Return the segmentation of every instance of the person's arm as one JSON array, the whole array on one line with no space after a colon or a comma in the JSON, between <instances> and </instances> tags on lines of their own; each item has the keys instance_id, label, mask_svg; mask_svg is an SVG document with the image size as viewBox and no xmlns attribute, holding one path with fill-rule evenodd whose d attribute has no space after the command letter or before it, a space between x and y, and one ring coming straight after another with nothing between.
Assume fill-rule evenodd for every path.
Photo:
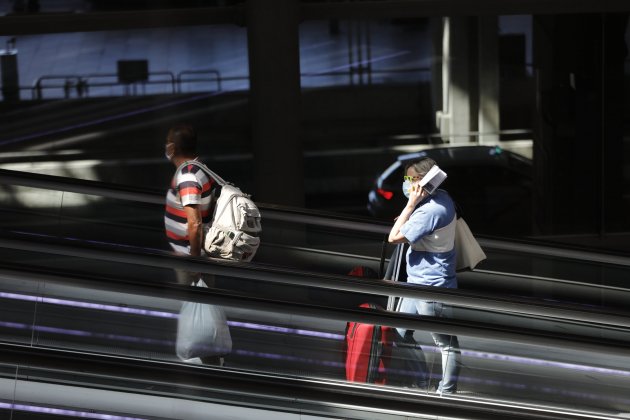
<instances>
[{"instance_id":1,"label":"person's arm","mask_svg":"<svg viewBox=\"0 0 630 420\"><path fill-rule=\"evenodd\" d=\"M391 230L388 239L389 243L403 243L407 242L407 238L400 231L401 227L407 222L417 206L424 198L428 196L428 193L417 184L412 185L410 192L409 199L405 207L397 218L394 225Z\"/></svg>"},{"instance_id":2,"label":"person's arm","mask_svg":"<svg viewBox=\"0 0 630 420\"><path fill-rule=\"evenodd\" d=\"M201 213L198 204L189 204L184 207L187 219L187 229L190 246L190 256L201 256L203 228Z\"/></svg>"}]
</instances>

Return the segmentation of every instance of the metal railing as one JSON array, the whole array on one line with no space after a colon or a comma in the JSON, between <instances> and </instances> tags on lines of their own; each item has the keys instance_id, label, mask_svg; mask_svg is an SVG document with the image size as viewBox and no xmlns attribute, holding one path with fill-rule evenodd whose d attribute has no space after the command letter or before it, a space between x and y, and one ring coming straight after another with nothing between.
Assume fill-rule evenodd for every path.
<instances>
[{"instance_id":1,"label":"metal railing","mask_svg":"<svg viewBox=\"0 0 630 420\"><path fill-rule=\"evenodd\" d=\"M201 69L197 70L185 70L175 74L169 71L161 71L149 72L149 80L130 83L119 81L116 73L89 74L83 75L70 74L66 75L45 75L38 78L31 87L20 87L19 90L30 90L32 100L42 100L46 91L61 91L61 96L66 99L74 97L79 98L89 97L91 91L97 88L123 88L122 95L137 95L140 88L142 94L146 94L145 87L149 85L170 85L170 93L183 93L188 90L184 86L196 84L208 84L217 86L215 91L208 87L203 91L213 91L222 92L225 81L237 81L250 80L248 75L224 77L217 69ZM324 77L331 78L350 78L348 84L353 85L354 74L364 75L369 70L358 64L350 66L345 70L301 73L300 78L315 79ZM420 67L416 68L374 70L370 68L369 73L368 84L373 84L372 75L423 73L429 73L431 68ZM151 77L166 76L164 80L152 80Z\"/></svg>"},{"instance_id":2,"label":"metal railing","mask_svg":"<svg viewBox=\"0 0 630 420\"><path fill-rule=\"evenodd\" d=\"M71 97L74 90L78 97L83 97L85 92L87 92L87 88L81 76L73 75L46 75L37 79L31 90L31 95L33 100L39 100L43 99L43 89L59 89L63 90L63 96L67 99ZM48 81L58 82L56 83L48 84L44 83Z\"/></svg>"},{"instance_id":3,"label":"metal railing","mask_svg":"<svg viewBox=\"0 0 630 420\"><path fill-rule=\"evenodd\" d=\"M186 70L178 73L176 80L179 92L182 92L182 84L187 83L216 82L217 86L217 91L221 91L222 87L221 85L222 83L220 72L216 70L209 69L207 70ZM214 76L212 77L202 77L207 75ZM192 78L186 78L189 76L195 76Z\"/></svg>"},{"instance_id":4,"label":"metal railing","mask_svg":"<svg viewBox=\"0 0 630 420\"><path fill-rule=\"evenodd\" d=\"M89 97L90 90L97 88L119 88L123 89L122 95L137 95L139 87L145 94L145 87L148 85L165 85L170 86L170 93L174 94L180 91L179 86L181 78L181 73L176 77L171 71L157 71L150 72L147 80L129 83L118 80L118 74L114 73L98 73L82 75L45 75L38 78L30 89L32 100L40 100L44 99L44 91L57 90L61 90L65 99L73 97L81 98L85 97ZM165 78L156 80L151 77L163 77ZM216 72L219 80L221 76Z\"/></svg>"},{"instance_id":5,"label":"metal railing","mask_svg":"<svg viewBox=\"0 0 630 420\"><path fill-rule=\"evenodd\" d=\"M624 314L615 314L593 309L586 311L582 307L576 308L571 305L536 302L526 299L500 298L496 296L448 289L425 287L411 288L385 281L349 280L340 281L336 277L327 276L307 277L296 272L281 274L282 269L254 268L249 265L219 264L208 264L207 259L173 257L150 254L139 254L132 256L120 250L91 250L85 247L75 248L65 244L31 243L21 239L5 237L0 239L0 247L5 247L99 259L167 268L175 268L221 275L229 275L242 270L241 276L257 280L320 287L362 293L420 298L441 301L452 305L505 312L518 312L535 316L554 317L584 322L593 322L630 328L630 319ZM79 182L54 176L21 173L16 171L0 170L0 179L5 184L67 191L163 205L163 195L120 186L106 186L101 182L83 180ZM308 223L317 226L341 228L351 230L383 233L389 230L387 226L344 217L337 219L309 214L305 212L260 205L263 217L288 222ZM630 266L630 258L569 250L533 245L519 244L517 250L531 254L549 255L554 253L559 257L579 259L602 259L609 263ZM480 238L480 243L492 248L513 250L509 241L485 240Z\"/></svg>"}]
</instances>

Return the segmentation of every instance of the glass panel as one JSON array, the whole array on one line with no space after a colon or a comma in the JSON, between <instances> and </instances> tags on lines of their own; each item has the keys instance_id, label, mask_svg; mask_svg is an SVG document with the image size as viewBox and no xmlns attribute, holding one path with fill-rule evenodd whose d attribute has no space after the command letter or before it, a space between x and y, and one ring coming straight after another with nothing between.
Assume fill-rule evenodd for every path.
<instances>
[{"instance_id":1,"label":"glass panel","mask_svg":"<svg viewBox=\"0 0 630 420\"><path fill-rule=\"evenodd\" d=\"M1 335L3 341L28 344L32 343L35 331L34 326L37 321L36 316L38 305L41 285L36 282L3 280L0 289L0 301L2 309L2 314L0 317ZM2 374L4 378L6 374L3 367Z\"/></svg>"},{"instance_id":2,"label":"glass panel","mask_svg":"<svg viewBox=\"0 0 630 420\"><path fill-rule=\"evenodd\" d=\"M588 256L581 259L565 258L549 255L545 255L542 249L536 254L528 254L524 252L502 250L497 248L485 247L484 249L489 258L478 265L478 269L503 273L510 273L586 284L594 286L621 288L627 288L626 274L629 268L624 265L611 263L600 263L596 261L589 261ZM554 249L562 253L562 248L558 247ZM556 282L562 288L561 282Z\"/></svg>"},{"instance_id":3,"label":"glass panel","mask_svg":"<svg viewBox=\"0 0 630 420\"><path fill-rule=\"evenodd\" d=\"M629 361L619 348L607 344L609 338L620 338L620 333L601 326L596 334L601 342L600 352L591 351L579 341L560 341L567 333L591 335L586 329L561 321L532 320L493 314L497 325L511 326L506 333L478 331L459 335L456 340L418 329L404 340L395 336L393 330L382 326L384 359L381 371L374 372L374 383L386 386L407 386L409 392L433 395L442 377L443 359L454 357L454 353L442 353L436 343L449 344L461 354L457 393L447 397L506 401L519 405L535 404L541 406L608 414L627 411L630 407L626 394ZM175 351L184 347L178 339L178 329L183 330L182 302L177 299L101 290L91 290L61 281L31 282L26 278L17 283L2 282L6 291L23 283L32 283L29 288L4 299L23 306L27 301L17 295L39 297L32 326L34 345L184 363ZM348 351L351 355L355 341L346 341L347 334L358 340L361 325L349 324L340 315L309 316L291 312L287 306L281 313L272 309L261 311L243 302L224 306L232 346L225 358L226 368L331 380L346 380ZM555 336L540 340L535 337L519 336L518 331L536 326L540 330L555 332ZM2 329L3 340L13 341L19 326L6 324ZM455 317L474 321L475 311L462 312L455 307ZM623 330L624 342L628 342L627 332ZM352 367L362 366L360 362L353 362ZM4 309L4 320L10 312ZM355 382L366 382L357 376ZM204 358L206 363L215 363L210 359ZM196 359L185 363L199 363ZM424 375L417 375L424 368Z\"/></svg>"},{"instance_id":4,"label":"glass panel","mask_svg":"<svg viewBox=\"0 0 630 420\"><path fill-rule=\"evenodd\" d=\"M19 186L5 189L0 195L0 210L4 215L1 219L0 227L10 231L27 233L33 235L49 235L95 243L111 244L118 247L138 247L157 250L170 251L163 230L163 206L75 193L52 191ZM320 227L302 222L269 219L263 219L262 245L255 258L255 262L347 275L355 266L367 265L378 274L384 238L380 233L359 232L343 228L345 222L332 220L335 224L330 227Z\"/></svg>"},{"instance_id":5,"label":"glass panel","mask_svg":"<svg viewBox=\"0 0 630 420\"><path fill-rule=\"evenodd\" d=\"M246 32L245 28L234 25L214 25L124 30L45 34L8 38L0 37L3 47L5 41L15 40L11 49L18 57L18 80L20 84L20 99L25 101L94 98L130 97L158 95L175 95L181 93L212 93L245 90L249 89ZM123 120L131 115L148 112L147 106L141 106L131 113L122 102L116 101L107 106L92 103L81 106L83 112L89 111L92 118L78 124L82 127L93 126L108 121ZM165 98L162 102L154 98L157 108L173 106L172 99ZM193 103L200 98L179 98L178 104ZM66 114L64 120L68 126L75 126L71 118ZM66 104L66 110L79 104ZM144 99L145 105L150 104L151 99ZM57 113L61 113L57 107L50 106ZM58 132L67 132L67 128Z\"/></svg>"},{"instance_id":6,"label":"glass panel","mask_svg":"<svg viewBox=\"0 0 630 420\"><path fill-rule=\"evenodd\" d=\"M12 404L14 400L15 381L18 370L17 366L8 364L0 363L0 420L12 420ZM2 319L5 319L3 313ZM4 332L4 325L2 328Z\"/></svg>"},{"instance_id":7,"label":"glass panel","mask_svg":"<svg viewBox=\"0 0 630 420\"><path fill-rule=\"evenodd\" d=\"M163 215L157 206L76 193L15 186L0 193L0 209L3 215L0 227L10 231L19 232L35 235L49 235L80 240L160 249L163 245Z\"/></svg>"},{"instance_id":8,"label":"glass panel","mask_svg":"<svg viewBox=\"0 0 630 420\"><path fill-rule=\"evenodd\" d=\"M0 226L9 231L27 233L26 240L38 240L37 235L49 235L83 241L87 244L110 244L118 248L137 247L147 250L170 251L163 233L163 206L155 204L146 204L81 194L7 185L0 196L2 215ZM480 264L475 273L459 272L459 287L466 290L525 296L622 308L626 297L619 289L626 289L627 268L620 265L589 262L588 258L572 259L549 256L545 250L532 254L501 249L500 246L485 246L488 259ZM371 271L366 277L379 277L385 234L353 230L352 225L345 226L344 220L321 218L305 213L305 222L291 222L283 219L265 218L263 222L262 245L254 259L254 263L341 275L349 274L355 267L368 267ZM34 258L40 264L48 264L61 268L65 262L75 259L60 257L53 260ZM389 258L393 247L385 243L385 259ZM77 269L85 265L79 262L66 267ZM151 273L162 278L172 278L171 274ZM84 266L89 273L91 262ZM111 267L112 273L116 274L117 267ZM518 275L537 277L524 279ZM407 278L403 271L400 280ZM306 222L312 216L313 224ZM315 225L328 223L329 227ZM127 273L135 273L131 268ZM17 261L23 258L16 255Z\"/></svg>"},{"instance_id":9,"label":"glass panel","mask_svg":"<svg viewBox=\"0 0 630 420\"><path fill-rule=\"evenodd\" d=\"M372 216L391 218L374 207L383 204L385 213L396 213L400 207L395 198L378 202L378 191L388 196L401 190L373 186L400 154L438 146L499 146L525 156L532 171L522 177L483 171L467 157L453 161L448 189L466 203L469 223L476 232L512 237L531 236L611 250L626 250L629 172L627 166L629 56L625 52L630 40L627 13L601 13L448 17L404 16L401 8L399 17L304 20L299 25L303 117L304 168L307 206L365 215L369 190ZM239 12L220 19L235 20L233 24L27 35L0 37L7 63L16 58L20 101L14 101L8 88L3 109L2 167L16 164L31 171L137 185L166 186L173 169L161 157L166 115L187 117L205 137L200 155L217 171L247 191L251 191L251 121L245 107L249 80L247 26L236 20L246 7L242 2L159 2L159 8L176 8L187 19L195 16L197 7L232 6ZM0 3L0 15L81 11L78 16L91 11L156 9L148 3L66 1L20 1ZM579 217L571 211L573 202L581 202ZM149 79L136 80L146 67ZM584 45L580 52L570 47L576 42ZM581 167L592 167L592 173L579 172Z\"/></svg>"},{"instance_id":10,"label":"glass panel","mask_svg":"<svg viewBox=\"0 0 630 420\"><path fill-rule=\"evenodd\" d=\"M416 19L396 19L388 21L338 20L302 22L300 26L300 35L302 87L307 88L337 85L410 84L429 81L431 77L430 69L432 52L431 38L429 34L429 20L425 18Z\"/></svg>"}]
</instances>

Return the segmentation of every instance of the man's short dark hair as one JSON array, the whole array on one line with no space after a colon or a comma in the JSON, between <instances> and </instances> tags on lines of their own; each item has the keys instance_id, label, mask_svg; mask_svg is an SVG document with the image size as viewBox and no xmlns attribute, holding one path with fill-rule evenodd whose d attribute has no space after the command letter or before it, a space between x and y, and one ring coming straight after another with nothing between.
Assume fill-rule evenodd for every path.
<instances>
[{"instance_id":1,"label":"man's short dark hair","mask_svg":"<svg viewBox=\"0 0 630 420\"><path fill-rule=\"evenodd\" d=\"M195 154L197 149L197 136L195 131L191 125L187 124L178 124L170 129L167 137L168 141L174 143L175 147L179 154L186 155Z\"/></svg>"}]
</instances>

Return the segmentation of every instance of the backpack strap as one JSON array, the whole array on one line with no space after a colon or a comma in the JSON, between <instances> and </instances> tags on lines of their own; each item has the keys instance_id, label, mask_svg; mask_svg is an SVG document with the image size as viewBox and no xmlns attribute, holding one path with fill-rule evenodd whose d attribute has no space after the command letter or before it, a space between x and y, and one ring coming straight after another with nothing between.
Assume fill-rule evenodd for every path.
<instances>
[{"instance_id":1,"label":"backpack strap","mask_svg":"<svg viewBox=\"0 0 630 420\"><path fill-rule=\"evenodd\" d=\"M182 164L178 169L178 170L185 165L190 164L191 164L198 167L208 175L212 178L217 181L217 182L221 187L229 183L227 182L217 174L211 170L204 164L203 163L196 160L191 160L183 163Z\"/></svg>"},{"instance_id":2,"label":"backpack strap","mask_svg":"<svg viewBox=\"0 0 630 420\"><path fill-rule=\"evenodd\" d=\"M190 160L184 162L177 168L176 173L180 171L180 169L186 165L191 164L201 169L206 175L215 180L221 188L215 195L215 191L212 192L211 197L211 204L210 208L214 208L214 212L216 212L216 203L218 199L222 192L223 186L230 184L227 182L217 174L211 170L204 164L196 160ZM211 222L208 224L211 224L217 218L213 213Z\"/></svg>"}]
</instances>

